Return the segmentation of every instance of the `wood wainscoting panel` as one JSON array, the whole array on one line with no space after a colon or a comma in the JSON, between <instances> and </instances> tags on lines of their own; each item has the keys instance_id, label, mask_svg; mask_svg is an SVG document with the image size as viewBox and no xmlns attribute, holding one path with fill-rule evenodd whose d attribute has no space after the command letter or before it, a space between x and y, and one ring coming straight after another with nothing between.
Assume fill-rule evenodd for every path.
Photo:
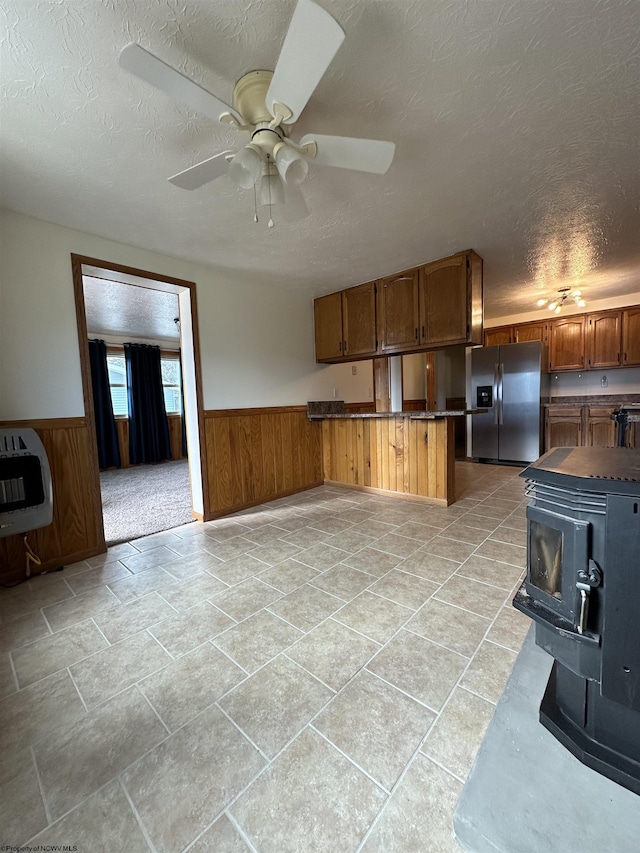
<instances>
[{"instance_id":1,"label":"wood wainscoting panel","mask_svg":"<svg viewBox=\"0 0 640 853\"><path fill-rule=\"evenodd\" d=\"M42 567L32 567L33 575L58 568L66 564L103 552L105 548L101 506L95 503L90 474L90 433L85 418L70 418L57 420L0 422L1 427L29 426L35 429L45 448L51 469L54 503L52 524L29 534L29 544L42 560ZM11 583L24 578L25 552L21 534L0 539L0 583Z\"/></svg>"},{"instance_id":2,"label":"wood wainscoting panel","mask_svg":"<svg viewBox=\"0 0 640 853\"><path fill-rule=\"evenodd\" d=\"M452 503L454 499L453 419L413 420L408 416L399 415L392 418L361 418L325 419L322 423L324 478L326 482L346 485L367 491L389 493L445 505Z\"/></svg>"},{"instance_id":3,"label":"wood wainscoting panel","mask_svg":"<svg viewBox=\"0 0 640 853\"><path fill-rule=\"evenodd\" d=\"M182 416L179 414L170 414L167 416L169 428L171 460L178 460L184 458L182 452ZM116 427L121 463L120 468L126 468L133 467L130 462L129 457L129 421L128 417L118 417L116 420Z\"/></svg>"},{"instance_id":4,"label":"wood wainscoting panel","mask_svg":"<svg viewBox=\"0 0 640 853\"><path fill-rule=\"evenodd\" d=\"M205 412L206 452L209 474L210 519L322 484L322 465L321 422L308 420L306 406L254 409L214 410Z\"/></svg>"}]
</instances>

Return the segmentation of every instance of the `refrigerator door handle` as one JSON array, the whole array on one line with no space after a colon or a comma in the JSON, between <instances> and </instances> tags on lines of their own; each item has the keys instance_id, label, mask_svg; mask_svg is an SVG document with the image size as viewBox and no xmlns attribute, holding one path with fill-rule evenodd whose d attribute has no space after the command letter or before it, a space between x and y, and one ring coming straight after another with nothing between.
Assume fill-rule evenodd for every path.
<instances>
[{"instance_id":1,"label":"refrigerator door handle","mask_svg":"<svg viewBox=\"0 0 640 853\"><path fill-rule=\"evenodd\" d=\"M503 398L503 378L504 366L501 361L498 366L498 387L499 409L499 419L498 424L503 425L504 421Z\"/></svg>"},{"instance_id":2,"label":"refrigerator door handle","mask_svg":"<svg viewBox=\"0 0 640 853\"><path fill-rule=\"evenodd\" d=\"M495 363L494 366L493 395L493 414L494 424L498 426L499 420L499 363Z\"/></svg>"}]
</instances>

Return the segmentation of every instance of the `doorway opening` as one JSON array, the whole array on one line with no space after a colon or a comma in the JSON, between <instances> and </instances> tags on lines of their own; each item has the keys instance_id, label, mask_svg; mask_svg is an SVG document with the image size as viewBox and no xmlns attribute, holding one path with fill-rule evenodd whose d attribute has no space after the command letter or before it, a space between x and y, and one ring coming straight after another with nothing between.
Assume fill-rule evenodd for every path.
<instances>
[{"instance_id":1,"label":"doorway opening","mask_svg":"<svg viewBox=\"0 0 640 853\"><path fill-rule=\"evenodd\" d=\"M92 475L95 479L96 521L102 529L106 547L160 532L206 517L206 470L202 463L204 432L195 283L72 254L72 264L86 417L92 436Z\"/></svg>"}]
</instances>

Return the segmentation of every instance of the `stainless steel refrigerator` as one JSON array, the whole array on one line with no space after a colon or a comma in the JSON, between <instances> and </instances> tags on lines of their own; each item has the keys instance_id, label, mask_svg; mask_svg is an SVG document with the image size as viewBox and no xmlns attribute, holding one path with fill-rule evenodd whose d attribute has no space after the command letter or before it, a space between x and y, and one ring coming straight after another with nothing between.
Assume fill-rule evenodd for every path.
<instances>
[{"instance_id":1,"label":"stainless steel refrigerator","mask_svg":"<svg viewBox=\"0 0 640 853\"><path fill-rule=\"evenodd\" d=\"M546 395L548 386L548 375L542 373L542 344L537 341L523 343L475 348L471 352L472 394L472 405L477 408L487 408L488 413L472 415L472 455L474 459L508 462L531 462L537 460L543 450L543 426L541 414L541 396Z\"/></svg>"}]
</instances>

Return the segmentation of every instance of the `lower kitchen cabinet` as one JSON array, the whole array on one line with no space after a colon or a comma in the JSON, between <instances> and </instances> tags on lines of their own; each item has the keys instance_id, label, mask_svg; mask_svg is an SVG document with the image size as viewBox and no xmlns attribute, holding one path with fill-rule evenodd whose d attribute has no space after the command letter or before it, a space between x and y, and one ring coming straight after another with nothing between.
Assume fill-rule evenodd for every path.
<instances>
[{"instance_id":1,"label":"lower kitchen cabinet","mask_svg":"<svg viewBox=\"0 0 640 853\"><path fill-rule=\"evenodd\" d=\"M585 406L579 407L549 406L546 411L545 420L545 451L555 447L591 446L598 447L612 447L616 445L616 424L609 416L615 411L615 407L601 407ZM635 434L634 430L628 429L627 436L628 446L634 446Z\"/></svg>"},{"instance_id":2,"label":"lower kitchen cabinet","mask_svg":"<svg viewBox=\"0 0 640 853\"><path fill-rule=\"evenodd\" d=\"M569 447L582 446L582 408L549 407L546 411L545 426L545 451L555 447Z\"/></svg>"}]
</instances>

